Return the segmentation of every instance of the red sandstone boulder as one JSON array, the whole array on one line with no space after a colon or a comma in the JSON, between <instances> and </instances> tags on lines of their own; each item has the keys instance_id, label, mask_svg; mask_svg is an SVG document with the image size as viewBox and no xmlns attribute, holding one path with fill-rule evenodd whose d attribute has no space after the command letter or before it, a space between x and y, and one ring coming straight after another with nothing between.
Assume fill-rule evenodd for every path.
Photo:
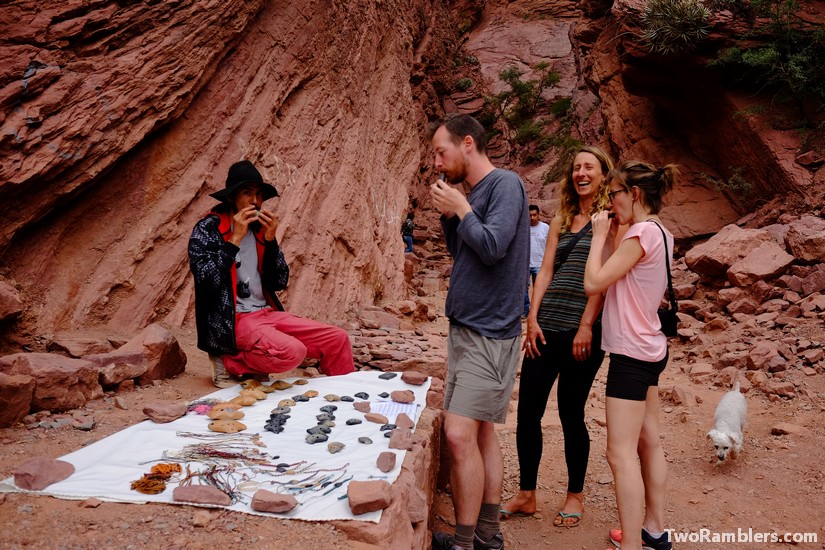
<instances>
[{"instance_id":1,"label":"red sandstone boulder","mask_svg":"<svg viewBox=\"0 0 825 550\"><path fill-rule=\"evenodd\" d=\"M4 281L0 281L0 321L17 317L23 312L24 306L17 290L10 284Z\"/></svg>"},{"instance_id":2,"label":"red sandstone boulder","mask_svg":"<svg viewBox=\"0 0 825 550\"><path fill-rule=\"evenodd\" d=\"M724 227L715 235L705 242L692 248L685 256L685 260L690 269L703 275L716 276L722 276L735 263L746 256L754 249L764 243L772 242L772 237L767 231L756 229L744 229L732 224Z\"/></svg>"},{"instance_id":3,"label":"red sandstone boulder","mask_svg":"<svg viewBox=\"0 0 825 550\"><path fill-rule=\"evenodd\" d=\"M98 366L99 372L99 380L101 385L106 386L118 384L128 379L134 379L139 377L146 373L148 366L146 355L141 351L125 350L121 348L112 352L83 356L83 359L91 362Z\"/></svg>"},{"instance_id":4,"label":"red sandstone boulder","mask_svg":"<svg viewBox=\"0 0 825 550\"><path fill-rule=\"evenodd\" d=\"M391 502L391 487L389 483L383 480L377 480L373 481L351 481L348 485L347 493L349 505L353 514L358 515L387 508Z\"/></svg>"},{"instance_id":5,"label":"red sandstone boulder","mask_svg":"<svg viewBox=\"0 0 825 550\"><path fill-rule=\"evenodd\" d=\"M56 334L48 345L49 351L57 351L65 353L75 358L81 358L87 355L108 353L114 349L108 339L97 334L80 332L66 332Z\"/></svg>"},{"instance_id":6,"label":"red sandstone boulder","mask_svg":"<svg viewBox=\"0 0 825 550\"><path fill-rule=\"evenodd\" d=\"M187 359L176 339L168 330L157 324L150 324L142 332L122 346L119 351L125 352L129 351L145 353L147 363L147 371L139 377L139 382L170 378L184 372Z\"/></svg>"},{"instance_id":7,"label":"red sandstone boulder","mask_svg":"<svg viewBox=\"0 0 825 550\"><path fill-rule=\"evenodd\" d=\"M804 216L798 220L790 223L788 232L785 237L786 243L790 251L797 258L809 262L825 262L825 220L812 216Z\"/></svg>"},{"instance_id":8,"label":"red sandstone boulder","mask_svg":"<svg viewBox=\"0 0 825 550\"><path fill-rule=\"evenodd\" d=\"M65 411L83 406L89 400L102 397L103 391L98 382L98 372L94 364L84 360L68 358L60 355L44 353L22 353L0 357L0 371L9 374L22 374L30 376L35 380L35 386L31 406L33 410Z\"/></svg>"},{"instance_id":9,"label":"red sandstone boulder","mask_svg":"<svg viewBox=\"0 0 825 550\"><path fill-rule=\"evenodd\" d=\"M761 243L743 258L735 262L727 271L728 280L733 284L742 287L750 285L759 280L774 278L784 272L793 262L794 258L773 241Z\"/></svg>"},{"instance_id":10,"label":"red sandstone boulder","mask_svg":"<svg viewBox=\"0 0 825 550\"><path fill-rule=\"evenodd\" d=\"M0 428L9 427L15 424L28 414L30 410L35 384L34 380L31 376L19 374L6 374L0 373Z\"/></svg>"}]
</instances>

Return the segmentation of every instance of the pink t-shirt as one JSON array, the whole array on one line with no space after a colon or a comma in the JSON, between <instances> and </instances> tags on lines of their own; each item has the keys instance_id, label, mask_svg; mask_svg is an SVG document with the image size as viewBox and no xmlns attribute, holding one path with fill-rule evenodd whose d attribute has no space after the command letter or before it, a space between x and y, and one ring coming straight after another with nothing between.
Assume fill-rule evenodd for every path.
<instances>
[{"instance_id":1,"label":"pink t-shirt","mask_svg":"<svg viewBox=\"0 0 825 550\"><path fill-rule=\"evenodd\" d=\"M624 355L635 359L652 362L663 359L667 351L667 337L660 331L661 326L656 312L667 289L667 274L665 268L665 250L661 231L654 222L640 222L632 225L621 241L637 237L644 251L644 255L628 273L608 288L602 318L603 325L602 348L606 352ZM665 228L669 251L672 259L673 237Z\"/></svg>"}]
</instances>

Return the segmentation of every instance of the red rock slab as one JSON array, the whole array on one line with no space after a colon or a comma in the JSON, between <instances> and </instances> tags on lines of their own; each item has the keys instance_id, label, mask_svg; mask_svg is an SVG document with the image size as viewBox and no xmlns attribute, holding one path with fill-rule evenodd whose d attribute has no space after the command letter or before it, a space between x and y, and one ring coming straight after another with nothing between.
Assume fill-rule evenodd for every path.
<instances>
[{"instance_id":1,"label":"red rock slab","mask_svg":"<svg viewBox=\"0 0 825 550\"><path fill-rule=\"evenodd\" d=\"M71 476L75 471L74 466L68 462L41 457L34 457L17 467L12 473L17 487L27 490L41 490L52 484L63 480Z\"/></svg>"},{"instance_id":2,"label":"red rock slab","mask_svg":"<svg viewBox=\"0 0 825 550\"><path fill-rule=\"evenodd\" d=\"M415 402L415 397L414 393L410 390L398 390L391 392L390 396L392 401L405 404L411 403Z\"/></svg>"},{"instance_id":3,"label":"red rock slab","mask_svg":"<svg viewBox=\"0 0 825 550\"><path fill-rule=\"evenodd\" d=\"M383 415L376 413L365 413L364 418L368 421L380 424L388 424L389 422L387 417Z\"/></svg>"},{"instance_id":4,"label":"red rock slab","mask_svg":"<svg viewBox=\"0 0 825 550\"><path fill-rule=\"evenodd\" d=\"M406 371L402 374L401 379L408 384L412 385L419 386L423 384L427 381L429 377L425 374L415 371Z\"/></svg>"},{"instance_id":5,"label":"red rock slab","mask_svg":"<svg viewBox=\"0 0 825 550\"><path fill-rule=\"evenodd\" d=\"M391 486L387 481L381 480L376 480L372 481L353 481L348 484L347 494L350 507L353 514L358 515L387 508L391 502Z\"/></svg>"},{"instance_id":6,"label":"red rock slab","mask_svg":"<svg viewBox=\"0 0 825 550\"><path fill-rule=\"evenodd\" d=\"M154 422L159 423L166 423L171 422L183 416L187 410L187 405L184 403L149 403L143 407L143 413Z\"/></svg>"},{"instance_id":7,"label":"red rock slab","mask_svg":"<svg viewBox=\"0 0 825 550\"><path fill-rule=\"evenodd\" d=\"M251 504L251 508L256 511L262 512L281 513L286 513L293 509L299 502L291 495L279 494L263 489L259 489L253 496Z\"/></svg>"},{"instance_id":8,"label":"red rock slab","mask_svg":"<svg viewBox=\"0 0 825 550\"><path fill-rule=\"evenodd\" d=\"M390 451L385 451L380 453L377 459L376 464L378 468L381 472L387 473L394 469L396 465L397 457L395 453Z\"/></svg>"},{"instance_id":9,"label":"red rock slab","mask_svg":"<svg viewBox=\"0 0 825 550\"><path fill-rule=\"evenodd\" d=\"M392 432L390 437L389 446L390 449L411 450L414 442L412 430L401 428L395 428Z\"/></svg>"},{"instance_id":10,"label":"red rock slab","mask_svg":"<svg viewBox=\"0 0 825 550\"><path fill-rule=\"evenodd\" d=\"M173 500L176 502L185 502L198 504L222 506L229 506L231 502L229 495L210 485L191 485L182 487L176 487L173 492Z\"/></svg>"},{"instance_id":11,"label":"red rock slab","mask_svg":"<svg viewBox=\"0 0 825 550\"><path fill-rule=\"evenodd\" d=\"M369 413L371 409L371 407L370 402L366 401L360 401L362 402L357 402L353 403L353 407L357 410L363 413Z\"/></svg>"},{"instance_id":12,"label":"red rock slab","mask_svg":"<svg viewBox=\"0 0 825 550\"><path fill-rule=\"evenodd\" d=\"M396 416L395 423L397 427L407 429L411 429L415 427L415 422L405 413L401 413Z\"/></svg>"}]
</instances>

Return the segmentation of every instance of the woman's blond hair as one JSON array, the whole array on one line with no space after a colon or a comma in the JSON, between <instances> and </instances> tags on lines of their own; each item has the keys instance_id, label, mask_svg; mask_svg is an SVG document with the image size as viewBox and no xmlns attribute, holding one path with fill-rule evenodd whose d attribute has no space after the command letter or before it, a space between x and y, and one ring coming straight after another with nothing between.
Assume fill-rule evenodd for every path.
<instances>
[{"instance_id":1,"label":"woman's blond hair","mask_svg":"<svg viewBox=\"0 0 825 550\"><path fill-rule=\"evenodd\" d=\"M573 169L576 156L581 153L589 153L595 156L600 164L602 172L605 178L596 193L589 214L593 214L607 208L609 204L608 189L606 176L614 167L611 157L601 148L593 146L585 146L578 149L574 154L566 173L566 178L560 182L560 203L556 214L561 218L561 233L569 231L574 217L579 213L579 197L575 190L575 185L573 181Z\"/></svg>"}]
</instances>

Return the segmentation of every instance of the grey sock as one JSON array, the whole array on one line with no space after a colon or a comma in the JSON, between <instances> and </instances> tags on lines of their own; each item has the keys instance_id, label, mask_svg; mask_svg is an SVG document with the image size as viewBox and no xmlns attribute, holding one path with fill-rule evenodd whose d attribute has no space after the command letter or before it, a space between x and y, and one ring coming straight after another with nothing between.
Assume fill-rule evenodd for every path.
<instances>
[{"instance_id":1,"label":"grey sock","mask_svg":"<svg viewBox=\"0 0 825 550\"><path fill-rule=\"evenodd\" d=\"M467 550L471 550L473 547L473 537L476 526L456 524L455 537L455 544Z\"/></svg>"},{"instance_id":2,"label":"grey sock","mask_svg":"<svg viewBox=\"0 0 825 550\"><path fill-rule=\"evenodd\" d=\"M481 541L486 542L492 539L494 535L500 532L499 511L500 513L500 503L482 503L477 523L475 529L475 533Z\"/></svg>"}]
</instances>

